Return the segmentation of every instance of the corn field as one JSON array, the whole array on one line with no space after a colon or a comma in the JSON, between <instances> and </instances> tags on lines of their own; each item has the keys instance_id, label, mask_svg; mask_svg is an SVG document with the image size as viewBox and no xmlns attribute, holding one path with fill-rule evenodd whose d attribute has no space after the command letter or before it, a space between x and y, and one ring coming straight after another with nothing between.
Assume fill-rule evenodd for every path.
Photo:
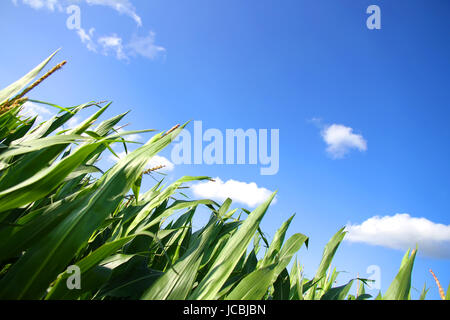
<instances>
[{"instance_id":1,"label":"corn field","mask_svg":"<svg viewBox=\"0 0 450 320\"><path fill-rule=\"evenodd\" d=\"M182 189L193 182L211 179L207 177L184 177L169 185L158 182L149 190L141 190L143 175L151 175L160 168L146 169L149 159L169 145L185 126L176 126L170 130L156 134L146 143L120 160L106 172L97 167L100 156L113 152L112 145L121 144L127 149L127 136L151 130L125 132L116 130L127 114L121 114L97 124L99 117L110 107L108 103L90 103L68 108L47 104L58 109L58 115L47 121L36 124L36 118L25 118L21 113L28 93L64 64L59 64L36 82L32 82L52 59L52 55L24 77L0 92L0 299L13 300L27 299L36 300L110 300L114 299L175 300L358 300L377 299L398 300L411 299L411 276L417 250L408 251L401 262L399 272L387 290L374 298L365 292L370 280L357 278L341 286L334 286L339 273L331 267L333 258L345 236L345 229L339 230L326 245L321 262L313 278L304 277L297 253L310 240L305 234L297 233L286 239L286 234L293 217L284 223L269 242L259 226L276 194L251 212L244 209L231 209L232 199L219 203L209 200L178 199ZM198 230L193 230L192 221L198 207L203 207L210 211L209 221ZM63 129L70 119L86 108L95 112L76 128ZM77 266L81 273L81 288L68 288L70 266ZM441 289L441 297L449 300L449 293ZM355 284L358 288L356 295L350 293ZM427 292L425 287L420 298L424 299Z\"/></svg>"}]
</instances>

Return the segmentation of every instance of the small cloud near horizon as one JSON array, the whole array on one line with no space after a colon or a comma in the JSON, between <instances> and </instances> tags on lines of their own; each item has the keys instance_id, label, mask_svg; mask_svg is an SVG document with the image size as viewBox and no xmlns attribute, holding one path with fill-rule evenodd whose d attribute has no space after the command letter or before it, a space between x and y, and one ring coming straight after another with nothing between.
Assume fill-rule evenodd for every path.
<instances>
[{"instance_id":1,"label":"small cloud near horizon","mask_svg":"<svg viewBox=\"0 0 450 320\"><path fill-rule=\"evenodd\" d=\"M348 233L345 239L346 242L362 243L405 251L411 248L418 246L418 251L419 255L435 258L446 259L450 259L450 225L435 223L425 218L420 218L412 217L408 214L397 214L393 216L376 216L368 219L360 224L349 224L345 227Z\"/></svg>"},{"instance_id":2,"label":"small cloud near horizon","mask_svg":"<svg viewBox=\"0 0 450 320\"><path fill-rule=\"evenodd\" d=\"M192 190L195 195L202 198L206 198L219 201L224 201L230 197L233 201L241 203L253 208L259 205L265 201L271 196L273 192L265 188L259 186L253 182L249 183L233 180L231 179L225 182L221 179L217 177L214 181L200 182L192 186ZM273 203L277 203L275 198Z\"/></svg>"}]
</instances>

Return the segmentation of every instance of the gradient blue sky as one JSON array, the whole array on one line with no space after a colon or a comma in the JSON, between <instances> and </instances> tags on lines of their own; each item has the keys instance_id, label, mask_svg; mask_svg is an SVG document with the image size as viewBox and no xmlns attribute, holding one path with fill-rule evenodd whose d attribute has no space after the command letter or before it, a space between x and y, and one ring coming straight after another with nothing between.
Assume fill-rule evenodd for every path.
<instances>
[{"instance_id":1,"label":"gradient blue sky","mask_svg":"<svg viewBox=\"0 0 450 320\"><path fill-rule=\"evenodd\" d=\"M413 286L420 291L425 282L431 288L429 297L438 298L438 291L428 270L432 267L446 289L450 281L449 263L450 193L450 130L449 125L450 75L450 3L446 0L425 1L341 0L277 0L199 0L181 1L159 0L119 0L124 4L133 4L121 13L108 6L86 4L85 0L59 1L64 8L71 3L80 4L84 31L96 28L91 37L97 51L89 50L75 31L66 28L67 14L57 8L39 7L40 0L5 0L0 3L0 36L2 43L0 54L0 87L5 86L18 78L58 48L62 48L57 59L70 61L66 67L34 92L33 98L69 106L89 101L109 99L115 101L108 116L132 109L127 119L133 129L153 128L163 130L188 120L202 120L204 128L255 128L280 129L280 172L273 176L260 176L258 166L182 165L169 172L169 180L185 175L203 175L256 183L259 187L280 192L262 225L270 238L279 226L296 212L289 234L300 232L310 236L310 250L302 249L299 255L307 276L312 276L319 263L324 245L339 228L349 223L360 224L373 216L392 216L403 213L444 225L423 236L435 241L437 229L447 241L433 243L440 258L418 257L413 276ZM404 251L362 243L344 242L332 264L347 273L338 279L340 284L359 273L363 278L369 265L378 265L381 269L382 291L386 290L397 271ZM367 151L353 150L340 160L328 155L321 131L333 123L351 128L367 142ZM381 6L382 30L368 30L366 8L373 4ZM122 39L122 54L103 48L99 39L113 36ZM409 225L397 225L400 239ZM143 49L133 46L139 39L148 45ZM109 1L90 0L91 4ZM162 154L169 158L170 148ZM136 15L143 21L139 27Z\"/></svg>"}]
</instances>

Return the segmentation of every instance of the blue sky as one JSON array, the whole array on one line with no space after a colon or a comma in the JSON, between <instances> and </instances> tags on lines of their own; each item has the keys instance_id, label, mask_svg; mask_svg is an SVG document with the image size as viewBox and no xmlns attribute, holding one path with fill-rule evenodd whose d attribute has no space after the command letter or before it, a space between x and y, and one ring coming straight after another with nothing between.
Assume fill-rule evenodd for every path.
<instances>
[{"instance_id":1,"label":"blue sky","mask_svg":"<svg viewBox=\"0 0 450 320\"><path fill-rule=\"evenodd\" d=\"M311 237L309 250L302 249L299 255L307 276L312 276L319 263L323 248L330 237L342 226L354 224L352 240L344 242L337 254L333 265L348 272L339 279L341 283L357 274L368 276L365 269L374 264L381 269L381 287L384 292L397 272L406 245L416 243L426 251L417 260L412 283L419 291L425 282L431 287L430 298L438 298L438 292L428 269L432 268L446 289L450 280L449 264L450 254L450 179L449 158L450 44L449 2L445 0L426 1L336 0L307 1L299 0L268 1L204 0L179 1L157 0L78 0L8 0L1 3L0 36L2 40L0 87L5 86L18 78L58 48L62 48L56 59L70 61L65 67L34 92L33 98L68 106L94 100L114 100L109 116L132 109L127 119L133 129L151 128L164 130L189 120L202 120L204 129L280 129L280 170L275 176L261 176L259 165L176 165L167 172L169 181L185 175L206 175L219 178L224 182L236 180L244 199L278 189L277 201L266 215L263 228L270 237L285 220L297 213L289 233L301 232ZM367 7L374 4L381 8L381 30L370 30L366 27ZM74 4L81 8L81 29L69 30L66 25L68 5ZM170 148L161 154L170 161ZM47 110L34 108L32 112L40 111L45 118ZM369 231L377 227L375 235Z\"/></svg>"}]
</instances>

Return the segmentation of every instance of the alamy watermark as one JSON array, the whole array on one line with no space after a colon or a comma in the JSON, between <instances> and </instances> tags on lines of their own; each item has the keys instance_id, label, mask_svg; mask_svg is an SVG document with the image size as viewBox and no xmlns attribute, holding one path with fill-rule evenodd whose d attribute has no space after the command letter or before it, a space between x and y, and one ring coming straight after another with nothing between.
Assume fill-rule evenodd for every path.
<instances>
[{"instance_id":1,"label":"alamy watermark","mask_svg":"<svg viewBox=\"0 0 450 320\"><path fill-rule=\"evenodd\" d=\"M77 5L71 5L66 8L66 12L69 16L66 21L66 25L69 30L80 30L81 28L81 10L79 6Z\"/></svg>"},{"instance_id":2,"label":"alamy watermark","mask_svg":"<svg viewBox=\"0 0 450 320\"><path fill-rule=\"evenodd\" d=\"M179 135L173 140L173 148L171 154L171 161L176 165L185 164L189 165L194 164L199 165L203 164L210 165L260 165L260 175L274 175L278 173L279 169L279 142L280 134L279 129L246 129L227 129L224 131L217 129L211 128L204 130L202 121L194 121L192 134L188 129L183 129Z\"/></svg>"},{"instance_id":3,"label":"alamy watermark","mask_svg":"<svg viewBox=\"0 0 450 320\"><path fill-rule=\"evenodd\" d=\"M72 4L66 8L66 12L69 16L66 21L66 25L69 30L81 30L81 10L79 6ZM366 9L366 13L370 15L366 21L366 25L368 29L372 30L376 29L377 30L381 29L381 8L377 5L371 5Z\"/></svg>"},{"instance_id":4,"label":"alamy watermark","mask_svg":"<svg viewBox=\"0 0 450 320\"><path fill-rule=\"evenodd\" d=\"M66 283L66 285L69 290L80 290L81 288L81 269L76 265L72 265L67 268L66 273L71 275L67 278Z\"/></svg>"},{"instance_id":5,"label":"alamy watermark","mask_svg":"<svg viewBox=\"0 0 450 320\"><path fill-rule=\"evenodd\" d=\"M366 25L369 30L375 30L373 29L380 30L381 28L381 10L379 6L375 5L371 5L367 8L366 13L370 15L366 21Z\"/></svg>"},{"instance_id":6,"label":"alamy watermark","mask_svg":"<svg viewBox=\"0 0 450 320\"><path fill-rule=\"evenodd\" d=\"M367 267L366 272L369 276L367 279L372 281L368 284L369 286L369 290L381 290L381 268L377 265L371 265Z\"/></svg>"}]
</instances>

